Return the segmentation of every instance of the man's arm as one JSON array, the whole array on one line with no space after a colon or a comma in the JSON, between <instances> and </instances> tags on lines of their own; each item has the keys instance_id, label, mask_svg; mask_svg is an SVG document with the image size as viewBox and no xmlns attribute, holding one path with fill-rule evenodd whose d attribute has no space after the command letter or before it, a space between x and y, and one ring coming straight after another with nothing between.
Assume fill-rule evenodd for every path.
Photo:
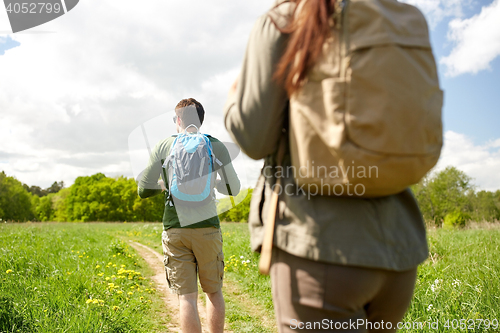
<instances>
[{"instance_id":1,"label":"man's arm","mask_svg":"<svg viewBox=\"0 0 500 333\"><path fill-rule=\"evenodd\" d=\"M160 194L163 191L160 189L147 189L140 187L138 187L138 193L139 197L143 199Z\"/></svg>"},{"instance_id":2,"label":"man's arm","mask_svg":"<svg viewBox=\"0 0 500 333\"><path fill-rule=\"evenodd\" d=\"M223 143L217 140L217 141L212 142L212 144L216 158L223 164L220 166L215 162L214 165L218 173L221 178L221 180L216 186L217 191L222 194L235 196L239 193L240 189L240 182L238 177L231 162L231 158L229 153L227 149ZM228 188L229 184L230 193L229 194Z\"/></svg>"},{"instance_id":3,"label":"man's arm","mask_svg":"<svg viewBox=\"0 0 500 333\"><path fill-rule=\"evenodd\" d=\"M158 151L160 146L158 144L154 149L150 156L149 160L148 165L144 170L138 177L138 194L142 199L147 198L162 193L162 188L158 182L158 180L162 171L162 163L159 157Z\"/></svg>"}]
</instances>

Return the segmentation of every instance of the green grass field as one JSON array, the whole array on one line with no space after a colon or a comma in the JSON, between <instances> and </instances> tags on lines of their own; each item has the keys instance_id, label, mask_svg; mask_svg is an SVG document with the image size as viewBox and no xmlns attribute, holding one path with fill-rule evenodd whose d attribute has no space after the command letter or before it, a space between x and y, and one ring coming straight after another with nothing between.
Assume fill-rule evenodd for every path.
<instances>
[{"instance_id":1,"label":"green grass field","mask_svg":"<svg viewBox=\"0 0 500 333\"><path fill-rule=\"evenodd\" d=\"M165 332L163 323L169 319L162 308L163 304L147 277L150 272L143 262L127 244L127 240L132 239L161 252L161 223L37 224L0 224L0 332ZM429 230L430 257L419 269L414 298L404 320L412 325L425 324L422 328L415 327L399 330L404 332L500 332L500 250L500 230L438 230ZM227 325L233 332L277 332L273 327L273 309L269 278L257 273L258 255L250 251L247 224L223 223L222 228L224 243L226 280L224 290L227 306ZM429 327L431 322L440 326L437 330Z\"/></svg>"},{"instance_id":2,"label":"green grass field","mask_svg":"<svg viewBox=\"0 0 500 333\"><path fill-rule=\"evenodd\" d=\"M4 224L0 225L0 332L163 332L162 322L166 319L157 314L163 302L158 298L150 282L142 276L149 273L144 261L140 258L124 243L103 231L99 225L87 224Z\"/></svg>"}]
</instances>

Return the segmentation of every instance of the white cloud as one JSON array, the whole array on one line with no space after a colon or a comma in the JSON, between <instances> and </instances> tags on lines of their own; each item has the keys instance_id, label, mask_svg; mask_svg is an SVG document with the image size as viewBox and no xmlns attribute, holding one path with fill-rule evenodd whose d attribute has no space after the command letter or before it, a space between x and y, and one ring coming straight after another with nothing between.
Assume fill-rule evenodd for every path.
<instances>
[{"instance_id":1,"label":"white cloud","mask_svg":"<svg viewBox=\"0 0 500 333\"><path fill-rule=\"evenodd\" d=\"M228 89L238 72L250 31L257 17L273 5L268 0L246 1L216 0L212 2L200 1L149 1L141 2L129 1L82 1L68 14L31 30L10 37L22 44L0 56L0 169L30 185L49 186L55 181L63 180L70 185L76 177L102 172L108 175L133 175L128 156L128 135L139 125L174 108L179 99L193 96L203 104L207 112L205 130L225 141L230 140L222 124L222 109ZM10 29L6 13L0 9L0 36Z\"/></svg>"},{"instance_id":2,"label":"white cloud","mask_svg":"<svg viewBox=\"0 0 500 333\"><path fill-rule=\"evenodd\" d=\"M447 57L442 58L440 62L447 66L447 75L452 76L456 76L465 73L476 73L482 70L490 69L490 64L496 57L500 56L500 0L496 0L488 6L484 6L479 14L467 19L454 19L449 24L448 39L456 45Z\"/></svg>"},{"instance_id":3,"label":"white cloud","mask_svg":"<svg viewBox=\"0 0 500 333\"><path fill-rule=\"evenodd\" d=\"M438 24L446 18L454 18L463 16L463 7L471 5L472 1L470 0L402 0L401 2L409 3L419 8L423 12L427 19L432 30Z\"/></svg>"},{"instance_id":4,"label":"white cloud","mask_svg":"<svg viewBox=\"0 0 500 333\"><path fill-rule=\"evenodd\" d=\"M481 145L475 145L471 139L465 135L451 131L446 131L445 136L444 147L439 162L435 168L435 172L441 170L448 166L454 166L461 170L474 179L473 183L481 189L493 191L500 189L500 139L495 140Z\"/></svg>"}]
</instances>

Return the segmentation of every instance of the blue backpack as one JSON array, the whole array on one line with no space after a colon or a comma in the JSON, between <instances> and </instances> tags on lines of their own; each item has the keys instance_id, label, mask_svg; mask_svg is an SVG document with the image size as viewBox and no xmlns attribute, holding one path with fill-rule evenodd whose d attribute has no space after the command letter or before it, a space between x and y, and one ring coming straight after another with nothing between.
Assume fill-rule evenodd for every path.
<instances>
[{"instance_id":1,"label":"blue backpack","mask_svg":"<svg viewBox=\"0 0 500 333\"><path fill-rule=\"evenodd\" d=\"M202 206L214 200L214 195L213 190L215 186L216 174L214 164L216 162L219 167L223 165L214 155L212 146L208 135L201 134L198 130L193 134L182 133L176 136L171 148L168 156L163 165L167 172L168 176L168 185L169 193L166 204L172 204L184 206Z\"/></svg>"}]
</instances>

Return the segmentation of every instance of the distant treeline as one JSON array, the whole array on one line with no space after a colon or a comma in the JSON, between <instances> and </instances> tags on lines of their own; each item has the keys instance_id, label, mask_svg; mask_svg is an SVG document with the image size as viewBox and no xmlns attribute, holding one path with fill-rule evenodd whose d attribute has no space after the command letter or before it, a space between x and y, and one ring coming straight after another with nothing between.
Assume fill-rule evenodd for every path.
<instances>
[{"instance_id":1,"label":"distant treeline","mask_svg":"<svg viewBox=\"0 0 500 333\"><path fill-rule=\"evenodd\" d=\"M464 226L468 221L485 222L492 222L500 220L500 189L494 192L481 190L479 192L468 175L454 167L450 166L439 172L430 174L426 177L418 184L411 187L416 197L423 215L426 220L439 226L443 224L451 226Z\"/></svg>"},{"instance_id":2,"label":"distant treeline","mask_svg":"<svg viewBox=\"0 0 500 333\"><path fill-rule=\"evenodd\" d=\"M140 199L137 194L137 186L134 179L122 177L110 178L101 173L85 177L78 177L70 188L64 188L64 182L54 182L51 187L44 189L34 186L29 187L1 171L0 176L0 219L19 221L77 221L81 222L94 221L162 221L165 196L161 195L146 199ZM419 183L411 187L426 221L438 225L463 226L469 221L486 221L491 222L500 220L500 192L478 191L469 176L454 167L449 167L439 172L430 174ZM245 198L237 198L237 202L242 201L235 208L222 212L232 205L228 198L222 199L218 205L221 221L247 222L252 191L250 190ZM243 190L239 196L247 194Z\"/></svg>"},{"instance_id":3,"label":"distant treeline","mask_svg":"<svg viewBox=\"0 0 500 333\"><path fill-rule=\"evenodd\" d=\"M66 222L111 221L161 221L163 213L163 195L141 200L137 194L137 185L133 178L120 177L116 178L110 178L101 173L85 177L78 177L70 188L63 188L63 182L56 182L46 190L23 184L13 177L9 177L2 171L0 175L0 219L18 221L57 221Z\"/></svg>"}]
</instances>

